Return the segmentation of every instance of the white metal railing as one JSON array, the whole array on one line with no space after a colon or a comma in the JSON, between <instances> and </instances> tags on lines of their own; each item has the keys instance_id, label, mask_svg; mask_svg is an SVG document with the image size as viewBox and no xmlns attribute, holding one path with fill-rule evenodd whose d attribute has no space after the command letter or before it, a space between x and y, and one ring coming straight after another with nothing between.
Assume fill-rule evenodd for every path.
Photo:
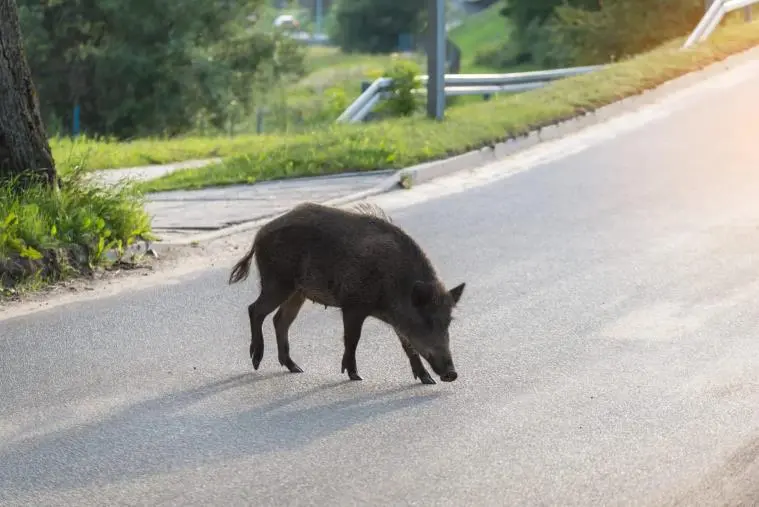
<instances>
[{"instance_id":1,"label":"white metal railing","mask_svg":"<svg viewBox=\"0 0 759 507\"><path fill-rule=\"evenodd\" d=\"M518 92L542 87L553 81L590 72L604 66L591 66L518 73L498 74L448 74L444 75L445 91L446 96L467 95L488 95L505 92ZM389 78L383 77L376 80L338 117L337 121L353 123L363 120L387 91L393 81ZM425 74L417 77L422 87L419 91L425 93L428 78Z\"/></svg>"},{"instance_id":2,"label":"white metal railing","mask_svg":"<svg viewBox=\"0 0 759 507\"><path fill-rule=\"evenodd\" d=\"M553 81L590 72L605 66L603 65L506 74L448 74L444 76L445 96L468 95L489 95L506 92L519 92L539 88ZM750 6L759 2L759 0L713 0L702 19L681 48L686 49L708 38L726 14L742 8L746 8L746 20L750 20ZM386 95L392 82L390 78L383 77L376 80L338 117L337 121L353 123L363 121L382 97ZM419 93L425 93L428 76L422 75L417 78L422 86Z\"/></svg>"},{"instance_id":3,"label":"white metal railing","mask_svg":"<svg viewBox=\"0 0 759 507\"><path fill-rule=\"evenodd\" d=\"M750 9L751 5L759 3L759 0L714 0L697 26L683 45L681 49L687 49L691 47L696 43L704 41L716 28L725 15L736 10L743 8ZM748 22L750 19L750 10L745 14Z\"/></svg>"},{"instance_id":4,"label":"white metal railing","mask_svg":"<svg viewBox=\"0 0 759 507\"><path fill-rule=\"evenodd\" d=\"M381 97L381 93L387 89L392 82L392 79L383 77L377 79L338 117L337 121L342 122L346 121L351 122L360 121L355 118L364 119Z\"/></svg>"}]
</instances>

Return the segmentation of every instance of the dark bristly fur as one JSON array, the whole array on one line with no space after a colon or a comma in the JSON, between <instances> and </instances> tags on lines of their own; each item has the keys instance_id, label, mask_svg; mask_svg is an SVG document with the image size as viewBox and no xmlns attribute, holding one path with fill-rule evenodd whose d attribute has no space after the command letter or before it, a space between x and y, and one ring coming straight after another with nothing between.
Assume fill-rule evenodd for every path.
<instances>
[{"instance_id":1,"label":"dark bristly fur","mask_svg":"<svg viewBox=\"0 0 759 507\"><path fill-rule=\"evenodd\" d=\"M414 377L429 385L435 383L420 360L421 354L443 381L454 381L457 376L450 353L448 329L452 312L464 290L464 283L448 291L438 278L431 263L417 243L392 222L381 208L363 202L348 211L311 203L303 203L266 224L257 232L250 250L233 268L229 280L230 284L246 279L254 257L260 274L261 294L248 309L251 328L250 354L255 370L260 366L264 348L262 326L264 319L275 310L274 321L280 363L294 373L302 371L290 357L288 331L306 299L328 307L338 307L342 310L345 346L341 369L353 380L360 380L357 370L355 354L364 321L369 317L377 318L393 327L410 362Z\"/></svg>"},{"instance_id":2,"label":"dark bristly fur","mask_svg":"<svg viewBox=\"0 0 759 507\"><path fill-rule=\"evenodd\" d=\"M376 205L364 201L358 203L353 206L353 210L358 213L382 219L389 223L393 223L391 219L386 213L383 209Z\"/></svg>"}]
</instances>

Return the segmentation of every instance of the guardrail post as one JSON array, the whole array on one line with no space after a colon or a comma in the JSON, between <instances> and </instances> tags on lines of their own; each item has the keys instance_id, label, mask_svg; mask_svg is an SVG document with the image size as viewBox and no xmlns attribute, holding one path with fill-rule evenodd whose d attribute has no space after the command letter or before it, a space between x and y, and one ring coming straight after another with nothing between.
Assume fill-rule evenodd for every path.
<instances>
[{"instance_id":1,"label":"guardrail post","mask_svg":"<svg viewBox=\"0 0 759 507\"><path fill-rule=\"evenodd\" d=\"M751 5L744 7L744 20L748 23L752 21L752 7Z\"/></svg>"},{"instance_id":2,"label":"guardrail post","mask_svg":"<svg viewBox=\"0 0 759 507\"><path fill-rule=\"evenodd\" d=\"M445 62L446 56L445 51L446 47L445 10L445 0L428 0L428 34L429 38L427 60L428 73L427 94L427 117L443 120L445 101Z\"/></svg>"}]
</instances>

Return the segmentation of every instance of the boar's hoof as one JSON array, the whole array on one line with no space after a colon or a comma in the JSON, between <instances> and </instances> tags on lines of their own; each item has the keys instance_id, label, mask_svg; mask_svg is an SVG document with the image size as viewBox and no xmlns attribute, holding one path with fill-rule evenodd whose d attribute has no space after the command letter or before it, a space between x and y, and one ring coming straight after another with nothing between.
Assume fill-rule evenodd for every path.
<instances>
[{"instance_id":1,"label":"boar's hoof","mask_svg":"<svg viewBox=\"0 0 759 507\"><path fill-rule=\"evenodd\" d=\"M341 373L348 371L349 378L352 380L363 380L358 374L356 364L355 357L346 356L343 357Z\"/></svg>"},{"instance_id":2,"label":"boar's hoof","mask_svg":"<svg viewBox=\"0 0 759 507\"><path fill-rule=\"evenodd\" d=\"M251 358L253 366L255 370L258 370L263 357L263 353L258 350L251 354Z\"/></svg>"},{"instance_id":3,"label":"boar's hoof","mask_svg":"<svg viewBox=\"0 0 759 507\"><path fill-rule=\"evenodd\" d=\"M255 370L258 370L263 357L263 344L258 345L254 343L251 343L250 350L250 356Z\"/></svg>"},{"instance_id":4,"label":"boar's hoof","mask_svg":"<svg viewBox=\"0 0 759 507\"><path fill-rule=\"evenodd\" d=\"M424 384L428 385L432 385L436 384L436 383L433 378L428 374L430 373L427 373L420 376L419 375L419 380Z\"/></svg>"},{"instance_id":5,"label":"boar's hoof","mask_svg":"<svg viewBox=\"0 0 759 507\"><path fill-rule=\"evenodd\" d=\"M285 360L280 362L281 365L286 367L292 373L303 373L303 371L293 360L289 358Z\"/></svg>"}]
</instances>

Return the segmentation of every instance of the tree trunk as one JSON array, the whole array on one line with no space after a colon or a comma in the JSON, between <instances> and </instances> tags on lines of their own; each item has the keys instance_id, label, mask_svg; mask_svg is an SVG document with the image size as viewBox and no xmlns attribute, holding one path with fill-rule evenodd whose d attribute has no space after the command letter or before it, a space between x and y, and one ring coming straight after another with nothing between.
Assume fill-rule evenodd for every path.
<instances>
[{"instance_id":1,"label":"tree trunk","mask_svg":"<svg viewBox=\"0 0 759 507\"><path fill-rule=\"evenodd\" d=\"M24 51L16 0L0 0L0 179L6 179L23 174L35 174L51 185L56 184L56 169L40 112L39 102Z\"/></svg>"}]
</instances>

